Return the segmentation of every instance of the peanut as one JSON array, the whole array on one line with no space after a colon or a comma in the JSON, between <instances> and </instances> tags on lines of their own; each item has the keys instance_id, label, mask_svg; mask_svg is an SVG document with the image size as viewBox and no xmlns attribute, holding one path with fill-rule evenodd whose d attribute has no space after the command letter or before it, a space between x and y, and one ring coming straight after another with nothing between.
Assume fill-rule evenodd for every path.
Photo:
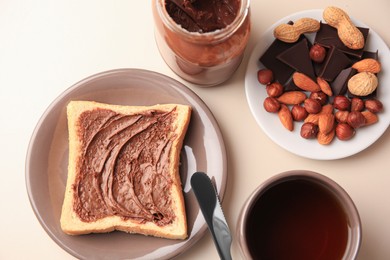
<instances>
[{"instance_id":1,"label":"peanut","mask_svg":"<svg viewBox=\"0 0 390 260\"><path fill-rule=\"evenodd\" d=\"M365 43L364 37L362 33L352 22L350 18L346 12L341 9L336 7L330 6L325 9L323 13L323 17L326 22L331 26L337 29L338 35L340 39L347 48L354 49L361 49L364 47Z\"/></svg>"},{"instance_id":2,"label":"peanut","mask_svg":"<svg viewBox=\"0 0 390 260\"><path fill-rule=\"evenodd\" d=\"M366 96L374 92L376 89L378 85L378 80L375 74L374 74L370 72L360 72L351 77L348 82L348 89L353 95L362 96Z\"/></svg>"},{"instance_id":3,"label":"peanut","mask_svg":"<svg viewBox=\"0 0 390 260\"><path fill-rule=\"evenodd\" d=\"M297 42L301 34L306 33L310 33L317 32L320 28L320 22L312 18L301 18L296 21L295 21L293 25L286 24L282 24L278 26L274 29L274 37L284 42L291 43Z\"/></svg>"}]
</instances>

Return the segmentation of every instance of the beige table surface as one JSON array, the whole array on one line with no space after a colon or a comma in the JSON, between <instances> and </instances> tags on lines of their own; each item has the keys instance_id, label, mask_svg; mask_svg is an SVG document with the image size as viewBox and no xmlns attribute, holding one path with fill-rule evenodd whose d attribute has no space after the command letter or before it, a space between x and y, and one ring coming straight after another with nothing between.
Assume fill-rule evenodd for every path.
<instances>
[{"instance_id":1,"label":"beige table surface","mask_svg":"<svg viewBox=\"0 0 390 260\"><path fill-rule=\"evenodd\" d=\"M0 7L0 156L1 160L0 199L0 259L74 259L71 255L61 249L45 232L38 222L30 206L25 186L25 157L30 137L39 118L51 102L68 87L87 76L103 71L118 68L141 68L158 72L179 79L166 65L160 56L154 41L154 30L150 1L122 1L68 1L0 0ZM244 91L244 75L249 55L256 42L261 40L260 35L272 24L286 15L303 10L323 8L329 5L337 5L375 30L390 46L390 0L375 1L357 0L324 1L302 0L298 1L274 0L267 1L252 0L252 33L243 63L231 79L219 87L203 88L185 83L199 95L211 109L220 125L227 148L228 160L228 185L223 205L231 230L235 230L239 211L246 197L264 180L272 175L286 170L305 169L319 172L330 177L347 190L355 202L361 216L364 232L359 259L390 259L390 162L389 158L390 136L389 130L375 143L366 150L348 158L332 161L321 161L302 158L284 150L269 139L256 123L249 110ZM219 259L211 238L207 233L198 243L177 258L181 259ZM232 248L233 258L241 259L236 242Z\"/></svg>"}]
</instances>

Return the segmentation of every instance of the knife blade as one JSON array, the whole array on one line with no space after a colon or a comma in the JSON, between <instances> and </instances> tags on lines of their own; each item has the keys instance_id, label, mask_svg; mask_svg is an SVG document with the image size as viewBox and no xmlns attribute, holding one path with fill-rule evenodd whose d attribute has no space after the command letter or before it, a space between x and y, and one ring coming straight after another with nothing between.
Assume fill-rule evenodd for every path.
<instances>
[{"instance_id":1,"label":"knife blade","mask_svg":"<svg viewBox=\"0 0 390 260\"><path fill-rule=\"evenodd\" d=\"M197 199L199 205L206 222L211 233L218 252L221 259L226 260L230 260L232 259L230 251L232 239L228 225L223 213L221 205L217 194L215 188L207 174L203 172L195 172L191 178L191 186Z\"/></svg>"}]
</instances>

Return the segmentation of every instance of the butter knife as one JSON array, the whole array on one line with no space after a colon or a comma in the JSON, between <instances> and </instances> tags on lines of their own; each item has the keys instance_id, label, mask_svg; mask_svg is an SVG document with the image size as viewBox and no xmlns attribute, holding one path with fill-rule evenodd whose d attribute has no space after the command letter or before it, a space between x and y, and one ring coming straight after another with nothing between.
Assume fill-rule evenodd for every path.
<instances>
[{"instance_id":1,"label":"butter knife","mask_svg":"<svg viewBox=\"0 0 390 260\"><path fill-rule=\"evenodd\" d=\"M219 199L215 189L209 177L205 173L201 172L197 172L192 175L191 180L191 185L209 229L210 230L219 254L220 258L224 260L230 260L232 259L230 250L232 241L232 239L228 225L223 213Z\"/></svg>"}]
</instances>

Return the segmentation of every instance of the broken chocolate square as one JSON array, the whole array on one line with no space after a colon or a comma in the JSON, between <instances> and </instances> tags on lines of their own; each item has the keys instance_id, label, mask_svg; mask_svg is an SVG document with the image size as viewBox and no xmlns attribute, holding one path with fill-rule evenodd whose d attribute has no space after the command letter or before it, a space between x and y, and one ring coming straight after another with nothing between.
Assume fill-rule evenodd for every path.
<instances>
[{"instance_id":1,"label":"broken chocolate square","mask_svg":"<svg viewBox=\"0 0 390 260\"><path fill-rule=\"evenodd\" d=\"M378 60L378 49L376 52L364 51L362 57L362 59L368 58L372 58L373 59Z\"/></svg>"},{"instance_id":2,"label":"broken chocolate square","mask_svg":"<svg viewBox=\"0 0 390 260\"><path fill-rule=\"evenodd\" d=\"M289 43L283 42L277 39L276 38L273 42L265 52L260 58L259 61L268 69L272 70L274 74L274 78L278 81L283 85L287 82L295 70L278 59L277 60L277 56L281 53L287 50L304 39L307 39L302 35L296 43Z\"/></svg>"},{"instance_id":3,"label":"broken chocolate square","mask_svg":"<svg viewBox=\"0 0 390 260\"><path fill-rule=\"evenodd\" d=\"M300 41L294 45L290 48L284 51L277 56L277 60L278 59L291 67L297 71L302 73L308 76L314 80L317 78L314 71L312 62L309 54L311 43L305 38Z\"/></svg>"},{"instance_id":4,"label":"broken chocolate square","mask_svg":"<svg viewBox=\"0 0 390 260\"><path fill-rule=\"evenodd\" d=\"M363 59L370 58L377 60L378 60L378 49L376 52L364 51L362 55L361 59L356 57L352 57L352 59L351 57L352 63L354 63Z\"/></svg>"},{"instance_id":5,"label":"broken chocolate square","mask_svg":"<svg viewBox=\"0 0 390 260\"><path fill-rule=\"evenodd\" d=\"M330 82L334 80L342 70L352 65L352 61L349 59L347 55L346 55L337 48L332 46L327 50L327 54L323 63L319 64L316 64L315 68L316 70L317 76L321 77L327 81Z\"/></svg>"},{"instance_id":6,"label":"broken chocolate square","mask_svg":"<svg viewBox=\"0 0 390 260\"><path fill-rule=\"evenodd\" d=\"M350 67L341 71L334 81L330 84L333 92L334 96L347 94L346 93L348 88L348 81L352 76L356 74L357 71L351 67Z\"/></svg>"},{"instance_id":7,"label":"broken chocolate square","mask_svg":"<svg viewBox=\"0 0 390 260\"><path fill-rule=\"evenodd\" d=\"M349 90L347 90L347 94L348 98L353 99L351 98L357 97L363 100L370 99L375 99L377 96L377 88L375 91L370 94L366 96L361 96L353 95L352 92L351 94Z\"/></svg>"},{"instance_id":8,"label":"broken chocolate square","mask_svg":"<svg viewBox=\"0 0 390 260\"><path fill-rule=\"evenodd\" d=\"M288 80L286 84L284 84L284 90L285 92L292 91L302 91L302 89L301 89L297 86L296 85L294 82L292 77L291 76L289 80Z\"/></svg>"}]
</instances>

